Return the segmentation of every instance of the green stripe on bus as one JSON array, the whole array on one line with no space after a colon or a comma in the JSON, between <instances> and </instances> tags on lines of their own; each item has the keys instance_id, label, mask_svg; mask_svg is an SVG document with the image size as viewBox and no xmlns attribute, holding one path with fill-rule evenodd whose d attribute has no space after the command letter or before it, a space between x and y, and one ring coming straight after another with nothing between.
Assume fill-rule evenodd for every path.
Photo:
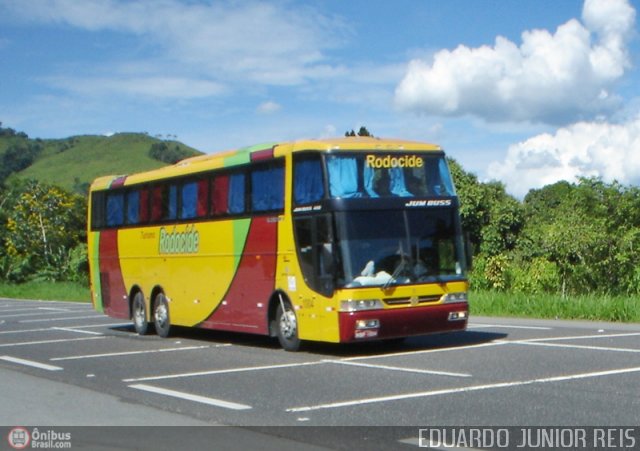
<instances>
[{"instance_id":1,"label":"green stripe on bus","mask_svg":"<svg viewBox=\"0 0 640 451\"><path fill-rule=\"evenodd\" d=\"M247 238L251 220L247 218L233 221L233 229L234 251L234 272L236 271L242 256Z\"/></svg>"},{"instance_id":2,"label":"green stripe on bus","mask_svg":"<svg viewBox=\"0 0 640 451\"><path fill-rule=\"evenodd\" d=\"M103 312L103 307L101 283L100 272L100 262L99 260L100 256L99 252L100 248L100 232L89 232L94 235L93 240L94 244L93 251L91 258L93 262L92 266L91 264L93 275L92 273L94 300L95 303L94 308L98 311Z\"/></svg>"},{"instance_id":3,"label":"green stripe on bus","mask_svg":"<svg viewBox=\"0 0 640 451\"><path fill-rule=\"evenodd\" d=\"M250 154L255 151L258 151L272 148L278 144L276 141L272 143L264 143L256 145L243 148L237 150L235 154L224 159L224 166L227 167L243 164L249 163L251 161Z\"/></svg>"}]
</instances>

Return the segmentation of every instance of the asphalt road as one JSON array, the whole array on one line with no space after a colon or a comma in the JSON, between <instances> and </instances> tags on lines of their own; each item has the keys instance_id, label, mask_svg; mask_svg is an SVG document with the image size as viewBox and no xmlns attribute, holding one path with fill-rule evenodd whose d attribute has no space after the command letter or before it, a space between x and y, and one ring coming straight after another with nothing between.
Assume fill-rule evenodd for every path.
<instances>
[{"instance_id":1,"label":"asphalt road","mask_svg":"<svg viewBox=\"0 0 640 451\"><path fill-rule=\"evenodd\" d=\"M225 425L229 428L185 428L182 433L211 444L213 430L218 449L255 446L265 449L357 449L353 443L366 444L369 449L416 449L421 428L440 426L576 426L619 427L640 425L640 324L623 324L472 317L467 332L411 338L402 343L371 343L345 346L313 344L300 353L283 352L275 341L265 337L181 329L168 339L136 335L131 325L94 312L89 304L0 299L0 423L3 436L15 426L137 426L133 428L82 428L74 429L76 441L98 450L98 444L116 440L107 449L145 449L136 443L142 436L155 437L159 442L155 449L171 449L175 443L163 435L169 426ZM359 428L321 428L316 426L355 426Z\"/></svg>"}]
</instances>

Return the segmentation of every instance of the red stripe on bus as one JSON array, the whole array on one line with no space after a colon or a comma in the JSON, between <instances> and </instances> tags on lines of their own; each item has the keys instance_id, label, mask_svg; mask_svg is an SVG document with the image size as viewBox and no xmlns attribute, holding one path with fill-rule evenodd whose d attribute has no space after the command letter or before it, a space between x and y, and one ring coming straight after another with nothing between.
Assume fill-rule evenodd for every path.
<instances>
[{"instance_id":1,"label":"red stripe on bus","mask_svg":"<svg viewBox=\"0 0 640 451\"><path fill-rule=\"evenodd\" d=\"M267 149L255 151L250 154L252 162L257 161L271 159L275 158L274 157L274 148L271 148Z\"/></svg>"},{"instance_id":2,"label":"red stripe on bus","mask_svg":"<svg viewBox=\"0 0 640 451\"><path fill-rule=\"evenodd\" d=\"M105 230L100 233L99 244L99 262L103 307L106 314L110 316L125 319L129 318L128 298L120 264L120 260L118 248L118 230ZM110 188L123 187L127 176L121 176L114 179L110 184Z\"/></svg>"},{"instance_id":3,"label":"red stripe on bus","mask_svg":"<svg viewBox=\"0 0 640 451\"><path fill-rule=\"evenodd\" d=\"M235 275L223 301L201 326L225 330L267 334L268 328L267 320L269 299L274 291L275 285L277 241L277 222L267 217L257 217L252 220L242 256ZM263 307L258 307L259 302Z\"/></svg>"}]
</instances>

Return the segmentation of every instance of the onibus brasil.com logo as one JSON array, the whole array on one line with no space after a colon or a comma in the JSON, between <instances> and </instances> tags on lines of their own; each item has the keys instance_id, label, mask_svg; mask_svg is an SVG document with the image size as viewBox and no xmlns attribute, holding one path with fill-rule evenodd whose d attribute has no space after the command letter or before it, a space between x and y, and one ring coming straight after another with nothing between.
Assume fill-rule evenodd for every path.
<instances>
[{"instance_id":1,"label":"onibus brasil.com logo","mask_svg":"<svg viewBox=\"0 0 640 451\"><path fill-rule=\"evenodd\" d=\"M71 448L71 432L59 432L51 430L40 431L37 427L30 431L23 427L15 427L9 431L7 439L10 446L15 449L21 450L29 447L43 449L60 449Z\"/></svg>"}]
</instances>

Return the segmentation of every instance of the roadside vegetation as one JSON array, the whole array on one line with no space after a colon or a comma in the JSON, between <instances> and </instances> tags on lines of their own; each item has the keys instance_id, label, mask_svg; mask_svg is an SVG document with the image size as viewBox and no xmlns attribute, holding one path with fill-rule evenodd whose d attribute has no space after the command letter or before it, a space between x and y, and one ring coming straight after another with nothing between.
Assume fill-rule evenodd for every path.
<instances>
[{"instance_id":1,"label":"roadside vegetation","mask_svg":"<svg viewBox=\"0 0 640 451\"><path fill-rule=\"evenodd\" d=\"M472 314L640 322L640 188L593 178L580 179L577 183L560 182L529 192L522 201L510 196L500 182L482 182L450 158L450 165L460 200L462 222L473 248L474 266L470 273ZM86 189L90 179L78 178L69 184L71 170L64 169L64 157L74 161L75 167L88 167L97 175L118 172L116 167L100 166L100 161L137 161L135 170L151 169L198 152L174 141L163 141L140 134L121 134L112 138L113 152L127 152L127 158L104 157L108 147L102 139L82 137L53 141L32 140L24 133L2 127L0 122L0 158L3 164L0 173L0 296L37 299L88 300L86 241ZM58 184L52 173L67 180L65 185ZM99 157L91 153L92 147L100 147Z\"/></svg>"},{"instance_id":2,"label":"roadside vegetation","mask_svg":"<svg viewBox=\"0 0 640 451\"><path fill-rule=\"evenodd\" d=\"M50 300L80 302L90 302L90 293L87 283L69 282L55 282L41 281L39 282L28 282L19 284L3 282L0 282L0 297L16 299L43 300Z\"/></svg>"},{"instance_id":3,"label":"roadside vegetation","mask_svg":"<svg viewBox=\"0 0 640 451\"><path fill-rule=\"evenodd\" d=\"M617 322L633 322L640 323L640 311L637 298L625 295L591 294L585 294L566 296L560 294L509 292L501 292L484 290L480 291L473 290L470 294L470 316L494 316L517 317L549 319L586 320Z\"/></svg>"}]
</instances>

